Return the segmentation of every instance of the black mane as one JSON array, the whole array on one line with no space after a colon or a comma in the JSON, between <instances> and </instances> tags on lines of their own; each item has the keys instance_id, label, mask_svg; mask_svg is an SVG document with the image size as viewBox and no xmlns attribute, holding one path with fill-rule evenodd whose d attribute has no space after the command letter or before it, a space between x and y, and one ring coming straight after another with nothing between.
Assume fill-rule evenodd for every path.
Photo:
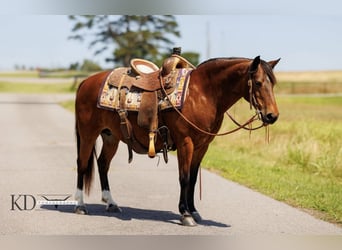
<instances>
[{"instance_id":1,"label":"black mane","mask_svg":"<svg viewBox=\"0 0 342 250\"><path fill-rule=\"evenodd\" d=\"M249 60L251 59L240 57L220 57L216 58L212 58L205 61L199 64L197 67L199 67L203 64L214 61L221 60Z\"/></svg>"},{"instance_id":2,"label":"black mane","mask_svg":"<svg viewBox=\"0 0 342 250\"><path fill-rule=\"evenodd\" d=\"M266 62L267 61L261 60L261 66L269 78L271 82L273 85L276 84L276 78L273 72L273 71L272 67ZM205 61L199 64L197 67L199 67L209 62L212 62L220 60L220 61L225 60L229 60L227 61L234 60L254 60L252 59L241 57L219 57L217 58L212 58Z\"/></svg>"}]
</instances>

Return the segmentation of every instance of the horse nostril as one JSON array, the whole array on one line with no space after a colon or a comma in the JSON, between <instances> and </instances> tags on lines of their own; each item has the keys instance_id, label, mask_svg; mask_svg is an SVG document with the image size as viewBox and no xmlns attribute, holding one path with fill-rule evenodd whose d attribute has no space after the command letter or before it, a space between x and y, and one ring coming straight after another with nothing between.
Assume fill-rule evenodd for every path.
<instances>
[{"instance_id":1,"label":"horse nostril","mask_svg":"<svg viewBox=\"0 0 342 250\"><path fill-rule=\"evenodd\" d=\"M278 115L276 115L272 113L268 113L266 116L267 122L271 124L273 124L278 119Z\"/></svg>"}]
</instances>

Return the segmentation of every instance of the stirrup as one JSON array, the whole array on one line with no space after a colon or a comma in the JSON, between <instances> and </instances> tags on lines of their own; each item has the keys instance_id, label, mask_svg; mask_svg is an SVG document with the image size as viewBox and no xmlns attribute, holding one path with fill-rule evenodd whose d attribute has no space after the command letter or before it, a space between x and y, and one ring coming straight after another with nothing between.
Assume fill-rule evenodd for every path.
<instances>
[{"instance_id":1,"label":"stirrup","mask_svg":"<svg viewBox=\"0 0 342 250\"><path fill-rule=\"evenodd\" d=\"M154 132L150 132L149 135L149 144L148 155L150 158L154 158L156 154L155 149L155 137L156 133Z\"/></svg>"},{"instance_id":2,"label":"stirrup","mask_svg":"<svg viewBox=\"0 0 342 250\"><path fill-rule=\"evenodd\" d=\"M169 141L168 136L169 130L167 126L163 126L158 129L158 131L160 136L161 136L163 142L163 146L162 153L163 151L163 156L165 163L168 163L168 150L169 144L168 146Z\"/></svg>"}]
</instances>

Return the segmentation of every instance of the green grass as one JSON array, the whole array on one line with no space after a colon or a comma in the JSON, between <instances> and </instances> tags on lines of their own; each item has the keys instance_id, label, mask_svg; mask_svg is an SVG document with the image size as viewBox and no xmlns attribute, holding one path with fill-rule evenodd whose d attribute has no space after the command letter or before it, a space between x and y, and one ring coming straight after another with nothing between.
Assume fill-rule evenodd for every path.
<instances>
[{"instance_id":1,"label":"green grass","mask_svg":"<svg viewBox=\"0 0 342 250\"><path fill-rule=\"evenodd\" d=\"M73 92L71 83L56 83L50 84L40 83L42 84L34 83L24 83L16 82L18 83L8 82L0 82L0 92L15 93L68 93Z\"/></svg>"},{"instance_id":2,"label":"green grass","mask_svg":"<svg viewBox=\"0 0 342 250\"><path fill-rule=\"evenodd\" d=\"M38 71L17 71L5 72L1 72L0 70L0 77L13 77L17 78L32 77L38 77Z\"/></svg>"},{"instance_id":3,"label":"green grass","mask_svg":"<svg viewBox=\"0 0 342 250\"><path fill-rule=\"evenodd\" d=\"M22 71L4 72L0 72L0 92L15 93L65 93L74 92L76 89L78 84L88 75L92 74L91 72L75 71L59 71L43 72L43 77L39 77L39 71Z\"/></svg>"},{"instance_id":4,"label":"green grass","mask_svg":"<svg viewBox=\"0 0 342 250\"><path fill-rule=\"evenodd\" d=\"M0 77L4 77L23 78L29 77L32 78L39 78L39 74L43 78L70 78L76 76L86 76L91 74L95 72L88 72L84 71L72 70L44 71L40 72L37 70L24 70L26 71L21 71L1 72L0 70Z\"/></svg>"},{"instance_id":5,"label":"green grass","mask_svg":"<svg viewBox=\"0 0 342 250\"><path fill-rule=\"evenodd\" d=\"M268 145L265 141L265 134L264 130L253 132L249 139L249 132L242 131L226 137L217 137L211 145L202 163L204 167L220 173L225 177L257 190L276 199L310 211L320 218L342 225L342 111L342 97L288 97L282 96L277 98L281 115L279 121L270 128L271 141ZM243 112L249 113L244 104L238 103L234 110L236 114ZM230 128L230 123L227 118L222 130ZM242 120L246 118L241 115L238 119Z\"/></svg>"},{"instance_id":6,"label":"green grass","mask_svg":"<svg viewBox=\"0 0 342 250\"><path fill-rule=\"evenodd\" d=\"M65 101L61 103L61 106L68 110L72 112L75 112L75 101L73 100L69 100L71 101Z\"/></svg>"}]
</instances>

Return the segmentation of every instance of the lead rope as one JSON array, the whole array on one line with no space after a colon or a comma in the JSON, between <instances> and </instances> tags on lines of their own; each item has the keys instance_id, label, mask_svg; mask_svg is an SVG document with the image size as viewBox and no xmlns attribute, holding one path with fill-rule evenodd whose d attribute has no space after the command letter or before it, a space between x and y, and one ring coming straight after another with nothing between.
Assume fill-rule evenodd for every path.
<instances>
[{"instance_id":1,"label":"lead rope","mask_svg":"<svg viewBox=\"0 0 342 250\"><path fill-rule=\"evenodd\" d=\"M201 190L199 190L200 202L202 199L202 177L201 164L199 167L199 179L200 185L199 189Z\"/></svg>"},{"instance_id":2,"label":"lead rope","mask_svg":"<svg viewBox=\"0 0 342 250\"><path fill-rule=\"evenodd\" d=\"M270 143L270 139L269 126L267 126L269 125L265 126L265 143L269 144Z\"/></svg>"}]
</instances>

